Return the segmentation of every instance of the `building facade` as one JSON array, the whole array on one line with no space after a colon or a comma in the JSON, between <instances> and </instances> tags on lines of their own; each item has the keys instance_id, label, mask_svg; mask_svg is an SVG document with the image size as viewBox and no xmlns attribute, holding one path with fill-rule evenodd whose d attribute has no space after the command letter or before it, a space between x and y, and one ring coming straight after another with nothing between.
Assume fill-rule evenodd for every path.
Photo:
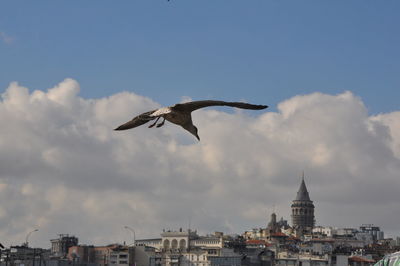
<instances>
[{"instance_id":1,"label":"building facade","mask_svg":"<svg viewBox=\"0 0 400 266\"><path fill-rule=\"evenodd\" d=\"M164 231L159 239L150 239L136 240L136 245L140 246L151 247L155 248L155 255L150 258L150 265L165 265L170 266L174 265L207 266L211 265L210 257L220 257L223 247L224 247L223 234L217 232L213 235L203 236L199 236L196 231L187 230L189 231L180 230L178 231Z\"/></svg>"},{"instance_id":2,"label":"building facade","mask_svg":"<svg viewBox=\"0 0 400 266\"><path fill-rule=\"evenodd\" d=\"M51 242L51 252L53 257L64 258L68 255L68 250L70 247L78 245L78 238L74 236L70 236L67 234L61 234L60 233L59 238L50 240Z\"/></svg>"}]
</instances>

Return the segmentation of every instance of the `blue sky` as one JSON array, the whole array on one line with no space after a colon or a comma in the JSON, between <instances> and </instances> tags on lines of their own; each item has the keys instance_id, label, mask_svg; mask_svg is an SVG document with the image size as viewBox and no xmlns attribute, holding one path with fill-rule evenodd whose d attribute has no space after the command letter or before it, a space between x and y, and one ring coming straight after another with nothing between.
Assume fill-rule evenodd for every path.
<instances>
[{"instance_id":1,"label":"blue sky","mask_svg":"<svg viewBox=\"0 0 400 266\"><path fill-rule=\"evenodd\" d=\"M151 98L164 105L173 104L184 96L199 99L245 100L258 103L268 104L274 109L279 102L296 95L318 91L335 94L348 90L361 97L372 114L397 110L400 96L399 54L400 40L398 29L400 22L398 1L305 1L233 0L193 1L173 0L169 2L161 0L109 1L2 1L0 11L0 31L2 35L0 43L0 87L3 92L13 80L32 90L49 88L68 77L76 79L81 85L80 95L85 98L99 98L126 90Z\"/></svg>"}]
</instances>

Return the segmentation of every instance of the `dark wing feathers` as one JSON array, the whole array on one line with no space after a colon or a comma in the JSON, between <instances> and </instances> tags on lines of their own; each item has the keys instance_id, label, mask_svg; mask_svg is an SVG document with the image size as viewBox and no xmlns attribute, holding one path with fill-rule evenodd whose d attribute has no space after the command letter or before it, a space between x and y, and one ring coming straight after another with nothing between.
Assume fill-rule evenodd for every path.
<instances>
[{"instance_id":1,"label":"dark wing feathers","mask_svg":"<svg viewBox=\"0 0 400 266\"><path fill-rule=\"evenodd\" d=\"M156 118L157 117L151 117L150 114L157 110L151 110L153 111L146 112L135 117L131 120L128 122L121 125L115 129L113 130L125 130L137 127L142 125Z\"/></svg>"},{"instance_id":2,"label":"dark wing feathers","mask_svg":"<svg viewBox=\"0 0 400 266\"><path fill-rule=\"evenodd\" d=\"M226 106L235 107L243 109L246 109L259 110L267 108L269 106L263 105L257 105L240 102L228 102L222 101L208 100L205 100L201 101L196 101L174 105L172 108L179 111L187 111L191 112L198 109L210 106Z\"/></svg>"}]
</instances>

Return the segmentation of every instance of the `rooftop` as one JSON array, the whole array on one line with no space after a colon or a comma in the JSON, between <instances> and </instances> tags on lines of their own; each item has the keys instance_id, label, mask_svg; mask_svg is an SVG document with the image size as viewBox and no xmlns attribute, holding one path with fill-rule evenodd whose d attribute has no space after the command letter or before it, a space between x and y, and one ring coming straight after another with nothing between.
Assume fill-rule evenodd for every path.
<instances>
[{"instance_id":1,"label":"rooftop","mask_svg":"<svg viewBox=\"0 0 400 266\"><path fill-rule=\"evenodd\" d=\"M302 180L302 181L295 200L298 201L311 201L309 195L309 194L306 187L304 179L304 174Z\"/></svg>"}]
</instances>

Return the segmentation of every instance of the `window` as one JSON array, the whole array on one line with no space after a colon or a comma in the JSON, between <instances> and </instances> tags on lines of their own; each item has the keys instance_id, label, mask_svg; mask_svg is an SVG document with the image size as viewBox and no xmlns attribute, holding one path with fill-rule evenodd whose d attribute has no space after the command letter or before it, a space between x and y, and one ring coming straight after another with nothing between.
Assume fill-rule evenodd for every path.
<instances>
[{"instance_id":1,"label":"window","mask_svg":"<svg viewBox=\"0 0 400 266\"><path fill-rule=\"evenodd\" d=\"M172 242L171 247L172 245L172 249L177 249L178 245L178 241L175 239L173 239Z\"/></svg>"},{"instance_id":2,"label":"window","mask_svg":"<svg viewBox=\"0 0 400 266\"><path fill-rule=\"evenodd\" d=\"M185 239L181 239L179 242L179 247L180 249L184 249L186 247L186 243Z\"/></svg>"},{"instance_id":3,"label":"window","mask_svg":"<svg viewBox=\"0 0 400 266\"><path fill-rule=\"evenodd\" d=\"M217 251L215 250L208 250L208 254L217 254Z\"/></svg>"},{"instance_id":4,"label":"window","mask_svg":"<svg viewBox=\"0 0 400 266\"><path fill-rule=\"evenodd\" d=\"M168 239L167 239L165 240L164 241L164 246L163 244L164 248L165 249L169 249L170 243Z\"/></svg>"}]
</instances>

